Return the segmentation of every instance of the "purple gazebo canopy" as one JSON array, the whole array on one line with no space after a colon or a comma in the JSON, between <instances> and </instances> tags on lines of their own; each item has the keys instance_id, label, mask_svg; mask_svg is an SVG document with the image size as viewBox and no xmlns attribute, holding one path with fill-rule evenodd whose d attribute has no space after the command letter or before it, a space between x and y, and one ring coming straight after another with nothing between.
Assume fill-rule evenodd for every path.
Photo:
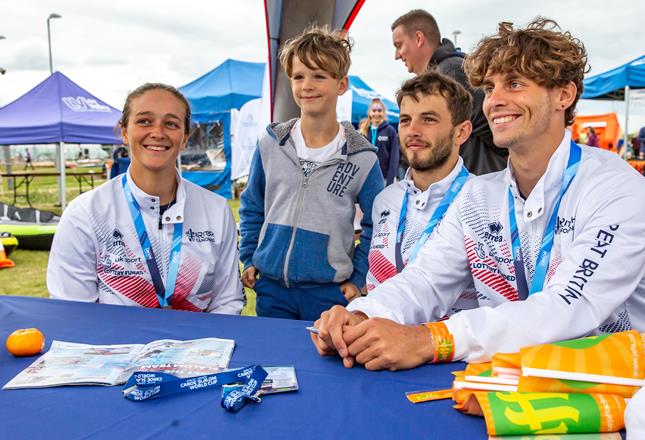
<instances>
[{"instance_id":1,"label":"purple gazebo canopy","mask_svg":"<svg viewBox=\"0 0 645 440\"><path fill-rule=\"evenodd\" d=\"M60 72L56 72L21 97L0 109L0 145L42 144L57 143L123 144L115 128L121 115L120 111L108 105L80 87Z\"/></svg>"}]
</instances>

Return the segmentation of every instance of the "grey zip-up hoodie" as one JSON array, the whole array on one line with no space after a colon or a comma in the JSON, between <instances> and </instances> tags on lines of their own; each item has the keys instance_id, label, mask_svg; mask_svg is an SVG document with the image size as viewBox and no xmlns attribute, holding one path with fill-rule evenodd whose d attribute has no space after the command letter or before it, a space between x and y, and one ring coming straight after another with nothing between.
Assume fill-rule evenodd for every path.
<instances>
[{"instance_id":1,"label":"grey zip-up hoodie","mask_svg":"<svg viewBox=\"0 0 645 440\"><path fill-rule=\"evenodd\" d=\"M372 231L371 212L374 198L383 188L383 178L374 147L347 122L340 123L347 141L337 156L319 166L305 178L290 131L298 119L293 119L287 122L271 124L261 139L252 159L247 186L241 196L240 221L240 257L245 267L254 266L264 276L280 282L288 287L314 287L321 284L350 281L360 288L364 287L368 264L368 254ZM354 232L355 202L364 213L359 246L354 245Z\"/></svg>"}]
</instances>

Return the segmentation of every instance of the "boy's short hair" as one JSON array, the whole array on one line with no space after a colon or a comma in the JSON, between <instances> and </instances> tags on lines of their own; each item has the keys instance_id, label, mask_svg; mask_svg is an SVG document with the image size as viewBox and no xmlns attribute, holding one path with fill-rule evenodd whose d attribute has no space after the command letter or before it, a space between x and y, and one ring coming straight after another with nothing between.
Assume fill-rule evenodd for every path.
<instances>
[{"instance_id":1,"label":"boy's short hair","mask_svg":"<svg viewBox=\"0 0 645 440\"><path fill-rule=\"evenodd\" d=\"M344 37L337 31L331 31L329 27L310 26L301 35L287 41L280 52L279 59L289 78L292 73L293 57L297 56L304 65L311 69L321 69L331 74L335 78L339 79L347 76L351 63L350 55L352 44L350 40Z\"/></svg>"},{"instance_id":2,"label":"boy's short hair","mask_svg":"<svg viewBox=\"0 0 645 440\"><path fill-rule=\"evenodd\" d=\"M391 32L400 25L407 35L417 31L421 31L427 40L438 45L440 44L441 36L436 19L428 12L421 9L415 9L401 16L394 21L391 26Z\"/></svg>"},{"instance_id":3,"label":"boy's short hair","mask_svg":"<svg viewBox=\"0 0 645 440\"><path fill-rule=\"evenodd\" d=\"M548 89L560 87L572 82L577 86L577 93L572 105L565 112L565 126L572 125L575 115L575 107L579 98L583 91L583 76L589 69L586 50L583 43L568 32L562 32L556 22L539 16L524 29L514 29L512 23L501 22L496 35L486 37L480 41L474 51L467 56L464 62L464 70L471 84L476 87L481 86L486 76L492 74L500 74L517 73Z\"/></svg>"},{"instance_id":4,"label":"boy's short hair","mask_svg":"<svg viewBox=\"0 0 645 440\"><path fill-rule=\"evenodd\" d=\"M403 97L409 97L418 102L419 96L438 95L442 96L447 102L447 106L451 114L451 118L453 126L470 119L473 107L473 99L469 92L460 84L452 78L435 71L429 71L404 82L401 87L396 93L396 99L400 109Z\"/></svg>"}]
</instances>

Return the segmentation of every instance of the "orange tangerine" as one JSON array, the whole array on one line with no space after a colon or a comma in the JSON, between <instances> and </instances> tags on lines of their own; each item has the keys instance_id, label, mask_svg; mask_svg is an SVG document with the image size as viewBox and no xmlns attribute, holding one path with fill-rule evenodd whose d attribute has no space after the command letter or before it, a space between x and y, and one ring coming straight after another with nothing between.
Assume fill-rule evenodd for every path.
<instances>
[{"instance_id":1,"label":"orange tangerine","mask_svg":"<svg viewBox=\"0 0 645 440\"><path fill-rule=\"evenodd\" d=\"M6 343L7 350L15 356L31 356L40 353L44 347L45 343L45 338L42 332L35 328L29 328L27 329L18 329L8 336Z\"/></svg>"}]
</instances>

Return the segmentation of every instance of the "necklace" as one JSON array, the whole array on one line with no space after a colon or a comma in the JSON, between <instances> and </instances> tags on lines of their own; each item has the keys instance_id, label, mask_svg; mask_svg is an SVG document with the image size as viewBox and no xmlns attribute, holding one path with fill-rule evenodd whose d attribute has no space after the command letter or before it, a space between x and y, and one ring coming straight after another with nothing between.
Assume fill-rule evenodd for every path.
<instances>
[{"instance_id":1,"label":"necklace","mask_svg":"<svg viewBox=\"0 0 645 440\"><path fill-rule=\"evenodd\" d=\"M178 182L177 181L174 187L173 188L173 192L172 190L171 196L166 206L170 206L172 203L175 197L176 191L178 186ZM160 204L161 206L161 203Z\"/></svg>"}]
</instances>

